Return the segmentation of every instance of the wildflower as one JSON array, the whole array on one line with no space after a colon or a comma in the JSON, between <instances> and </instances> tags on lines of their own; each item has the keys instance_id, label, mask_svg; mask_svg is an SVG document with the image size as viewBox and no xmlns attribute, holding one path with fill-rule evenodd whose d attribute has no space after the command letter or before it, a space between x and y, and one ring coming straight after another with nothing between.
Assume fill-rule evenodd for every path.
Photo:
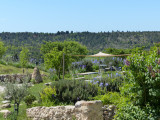
<instances>
[{"instance_id":1,"label":"wildflower","mask_svg":"<svg viewBox=\"0 0 160 120\"><path fill-rule=\"evenodd\" d=\"M127 60L125 60L125 65L128 66L130 65L130 62Z\"/></svg>"},{"instance_id":2,"label":"wildflower","mask_svg":"<svg viewBox=\"0 0 160 120\"><path fill-rule=\"evenodd\" d=\"M99 86L102 87L103 87L103 83L101 82Z\"/></svg>"},{"instance_id":3,"label":"wildflower","mask_svg":"<svg viewBox=\"0 0 160 120\"><path fill-rule=\"evenodd\" d=\"M77 97L77 102L79 99L79 97Z\"/></svg>"},{"instance_id":4,"label":"wildflower","mask_svg":"<svg viewBox=\"0 0 160 120\"><path fill-rule=\"evenodd\" d=\"M116 76L119 76L118 72L117 74L116 72Z\"/></svg>"},{"instance_id":5,"label":"wildflower","mask_svg":"<svg viewBox=\"0 0 160 120\"><path fill-rule=\"evenodd\" d=\"M109 73L108 76L109 77L110 77Z\"/></svg>"},{"instance_id":6,"label":"wildflower","mask_svg":"<svg viewBox=\"0 0 160 120\"><path fill-rule=\"evenodd\" d=\"M83 70L85 68L83 64L82 67Z\"/></svg>"},{"instance_id":7,"label":"wildflower","mask_svg":"<svg viewBox=\"0 0 160 120\"><path fill-rule=\"evenodd\" d=\"M99 83L99 81L96 81L96 83Z\"/></svg>"},{"instance_id":8,"label":"wildflower","mask_svg":"<svg viewBox=\"0 0 160 120\"><path fill-rule=\"evenodd\" d=\"M148 66L149 73L150 72L152 72L152 65Z\"/></svg>"},{"instance_id":9,"label":"wildflower","mask_svg":"<svg viewBox=\"0 0 160 120\"><path fill-rule=\"evenodd\" d=\"M157 54L160 55L160 50L158 48Z\"/></svg>"},{"instance_id":10,"label":"wildflower","mask_svg":"<svg viewBox=\"0 0 160 120\"><path fill-rule=\"evenodd\" d=\"M52 96L54 99L56 97L53 93Z\"/></svg>"},{"instance_id":11,"label":"wildflower","mask_svg":"<svg viewBox=\"0 0 160 120\"><path fill-rule=\"evenodd\" d=\"M154 79L156 77L155 72L152 72L151 75Z\"/></svg>"},{"instance_id":12,"label":"wildflower","mask_svg":"<svg viewBox=\"0 0 160 120\"><path fill-rule=\"evenodd\" d=\"M157 64L158 63L159 66L160 64L160 59L159 57Z\"/></svg>"},{"instance_id":13,"label":"wildflower","mask_svg":"<svg viewBox=\"0 0 160 120\"><path fill-rule=\"evenodd\" d=\"M109 84L107 83L105 83L106 88Z\"/></svg>"},{"instance_id":14,"label":"wildflower","mask_svg":"<svg viewBox=\"0 0 160 120\"><path fill-rule=\"evenodd\" d=\"M53 72L53 69L50 68L49 71L52 72Z\"/></svg>"}]
</instances>

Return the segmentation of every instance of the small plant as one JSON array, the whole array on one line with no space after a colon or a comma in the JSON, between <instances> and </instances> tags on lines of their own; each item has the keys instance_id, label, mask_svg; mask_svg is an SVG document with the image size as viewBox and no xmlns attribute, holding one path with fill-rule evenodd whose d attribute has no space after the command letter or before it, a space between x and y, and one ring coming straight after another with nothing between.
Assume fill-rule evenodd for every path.
<instances>
[{"instance_id":1,"label":"small plant","mask_svg":"<svg viewBox=\"0 0 160 120\"><path fill-rule=\"evenodd\" d=\"M28 107L32 105L32 104L36 99L36 97L34 95L30 94L27 96L26 96L24 100L26 104Z\"/></svg>"},{"instance_id":2,"label":"small plant","mask_svg":"<svg viewBox=\"0 0 160 120\"><path fill-rule=\"evenodd\" d=\"M55 100L57 93L56 95L56 91L55 87L51 88L53 87L49 86L45 88L44 88L42 92L41 91L40 96L42 103L42 105L49 106L54 105L55 104Z\"/></svg>"},{"instance_id":3,"label":"small plant","mask_svg":"<svg viewBox=\"0 0 160 120\"><path fill-rule=\"evenodd\" d=\"M35 79L31 79L31 83L35 84L35 82L36 84Z\"/></svg>"}]
</instances>

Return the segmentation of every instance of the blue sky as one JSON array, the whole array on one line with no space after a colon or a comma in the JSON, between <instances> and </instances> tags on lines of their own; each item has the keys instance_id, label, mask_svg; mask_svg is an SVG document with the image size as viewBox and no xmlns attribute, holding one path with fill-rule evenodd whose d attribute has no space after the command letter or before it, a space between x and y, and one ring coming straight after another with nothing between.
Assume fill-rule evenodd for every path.
<instances>
[{"instance_id":1,"label":"blue sky","mask_svg":"<svg viewBox=\"0 0 160 120\"><path fill-rule=\"evenodd\" d=\"M41 32L45 32L54 33L58 31L72 31L77 32L88 31L93 32L110 31L114 30L115 31L119 30L120 31L160 31L160 0L0 0L0 32Z\"/></svg>"}]
</instances>

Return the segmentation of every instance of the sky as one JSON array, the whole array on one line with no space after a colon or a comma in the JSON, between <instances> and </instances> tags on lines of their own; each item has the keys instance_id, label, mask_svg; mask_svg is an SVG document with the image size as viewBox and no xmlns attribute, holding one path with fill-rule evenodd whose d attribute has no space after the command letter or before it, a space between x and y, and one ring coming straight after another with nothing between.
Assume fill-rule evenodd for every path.
<instances>
[{"instance_id":1,"label":"sky","mask_svg":"<svg viewBox=\"0 0 160 120\"><path fill-rule=\"evenodd\" d=\"M87 31L92 32L115 31L119 30L120 31L160 31L160 0L0 0L0 32L36 32L55 33L58 31L69 31L80 32Z\"/></svg>"}]
</instances>

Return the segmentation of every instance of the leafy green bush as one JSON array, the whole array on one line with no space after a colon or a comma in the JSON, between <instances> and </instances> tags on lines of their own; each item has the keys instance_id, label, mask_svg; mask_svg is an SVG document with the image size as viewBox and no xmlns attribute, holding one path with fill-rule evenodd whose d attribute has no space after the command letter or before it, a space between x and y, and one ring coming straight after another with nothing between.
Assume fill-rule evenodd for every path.
<instances>
[{"instance_id":1,"label":"leafy green bush","mask_svg":"<svg viewBox=\"0 0 160 120\"><path fill-rule=\"evenodd\" d=\"M138 106L136 106L132 104L127 104L125 105L124 105L117 110L116 114L114 119L117 120L157 120L157 117L154 116L154 111L150 111L148 114L145 109L143 109Z\"/></svg>"},{"instance_id":2,"label":"leafy green bush","mask_svg":"<svg viewBox=\"0 0 160 120\"><path fill-rule=\"evenodd\" d=\"M93 64L90 60L84 60L83 62L82 60L82 65L84 65L86 70L86 72L90 72L93 71L93 66L92 68Z\"/></svg>"},{"instance_id":3,"label":"leafy green bush","mask_svg":"<svg viewBox=\"0 0 160 120\"><path fill-rule=\"evenodd\" d=\"M120 98L120 94L117 92L109 92L104 95L100 95L93 98L96 100L100 100L104 103L103 104L107 105L108 104L117 104L115 103L119 102Z\"/></svg>"},{"instance_id":4,"label":"leafy green bush","mask_svg":"<svg viewBox=\"0 0 160 120\"><path fill-rule=\"evenodd\" d=\"M93 71L98 70L99 70L99 65L96 65L96 64L92 66L93 70Z\"/></svg>"},{"instance_id":5,"label":"leafy green bush","mask_svg":"<svg viewBox=\"0 0 160 120\"><path fill-rule=\"evenodd\" d=\"M56 95L56 91L55 87L47 86L49 87L44 88L42 92L41 91L40 96L42 104L42 105L46 106L50 106L55 104L55 100L57 93Z\"/></svg>"},{"instance_id":6,"label":"leafy green bush","mask_svg":"<svg viewBox=\"0 0 160 120\"><path fill-rule=\"evenodd\" d=\"M142 54L136 53L138 54L134 54L127 58L125 67L126 73L125 80L129 82L127 83L132 83L133 85L133 87L129 88L130 90L130 94L134 93L136 95L132 96L135 99L136 103L137 104L141 106L142 107L147 105L145 104L148 104L155 107L155 108L159 108L160 106L160 84L160 62L160 50L157 48L155 47L151 49L153 50L141 52L143 53ZM127 89L126 91L128 91Z\"/></svg>"},{"instance_id":7,"label":"leafy green bush","mask_svg":"<svg viewBox=\"0 0 160 120\"><path fill-rule=\"evenodd\" d=\"M130 98L131 104L123 104L123 103L118 105L118 111L116 117L116 119L128 119L133 120L131 119L150 120L155 120L158 115L160 115L160 88L160 73L160 52L159 48L155 47L154 47L149 51L144 51L139 53L139 51L135 53L128 57L124 64L126 64L123 70L125 70L125 79L123 85L120 89L121 95L123 95L129 98Z\"/></svg>"},{"instance_id":8,"label":"leafy green bush","mask_svg":"<svg viewBox=\"0 0 160 120\"><path fill-rule=\"evenodd\" d=\"M50 73L49 78L54 81L58 81L59 79L57 75L55 74L51 74Z\"/></svg>"},{"instance_id":9,"label":"leafy green bush","mask_svg":"<svg viewBox=\"0 0 160 120\"><path fill-rule=\"evenodd\" d=\"M24 100L26 104L28 107L32 105L32 101L33 103L36 99L36 97L34 95L30 94L24 98Z\"/></svg>"},{"instance_id":10,"label":"leafy green bush","mask_svg":"<svg viewBox=\"0 0 160 120\"><path fill-rule=\"evenodd\" d=\"M61 103L65 103L70 104L74 103L80 100L89 100L98 95L99 93L100 95L101 89L96 85L92 85L91 83L83 81L77 80L62 80L58 81L54 82L55 83L51 85L56 88L56 93L57 93L56 97L57 101L57 104Z\"/></svg>"}]
</instances>

